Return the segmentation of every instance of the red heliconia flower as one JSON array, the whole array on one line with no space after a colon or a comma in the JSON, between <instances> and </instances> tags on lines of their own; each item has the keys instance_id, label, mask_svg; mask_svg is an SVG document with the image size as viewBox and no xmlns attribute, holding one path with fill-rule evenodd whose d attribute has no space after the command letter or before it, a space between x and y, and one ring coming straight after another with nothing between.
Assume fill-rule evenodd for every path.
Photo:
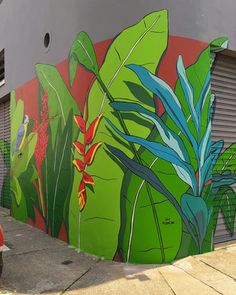
<instances>
[{"instance_id":1,"label":"red heliconia flower","mask_svg":"<svg viewBox=\"0 0 236 295\"><path fill-rule=\"evenodd\" d=\"M94 181L92 177L87 173L84 171L83 172L83 182L87 184L91 184L94 185Z\"/></svg>"},{"instance_id":2,"label":"red heliconia flower","mask_svg":"<svg viewBox=\"0 0 236 295\"><path fill-rule=\"evenodd\" d=\"M85 168L85 166L84 162L80 161L82 160L76 159L74 160L73 161L74 166L75 165L79 172L83 172Z\"/></svg>"},{"instance_id":3,"label":"red heliconia flower","mask_svg":"<svg viewBox=\"0 0 236 295\"><path fill-rule=\"evenodd\" d=\"M87 145L91 144L95 136L96 132L97 129L100 121L102 117L102 115L99 115L90 125L88 129L85 134L84 139L84 144Z\"/></svg>"},{"instance_id":4,"label":"red heliconia flower","mask_svg":"<svg viewBox=\"0 0 236 295\"><path fill-rule=\"evenodd\" d=\"M85 185L83 181L83 179L80 183L78 191L78 195L79 207L80 211L82 211L85 205L86 201L86 194Z\"/></svg>"},{"instance_id":5,"label":"red heliconia flower","mask_svg":"<svg viewBox=\"0 0 236 295\"><path fill-rule=\"evenodd\" d=\"M72 143L76 150L83 158L82 160L78 159L74 159L73 162L78 171L82 173L82 179L79 186L78 193L79 208L81 212L86 204L86 184L94 185L94 179L85 171L87 166L91 165L94 159L96 153L99 148L102 144L101 142L96 143L89 147L92 143L94 138L100 121L103 115L99 115L90 125L86 131L87 118L88 120L87 112L87 108L86 110L85 120L81 115L74 115L74 119L77 125L80 130L84 135L84 142L82 143L78 141Z\"/></svg>"},{"instance_id":6,"label":"red heliconia flower","mask_svg":"<svg viewBox=\"0 0 236 295\"><path fill-rule=\"evenodd\" d=\"M86 154L84 158L86 166L87 165L91 165L91 164L93 161L95 154L98 149L102 144L102 142L98 142L98 143L93 144L90 148Z\"/></svg>"},{"instance_id":7,"label":"red heliconia flower","mask_svg":"<svg viewBox=\"0 0 236 295\"><path fill-rule=\"evenodd\" d=\"M77 151L80 155L84 155L85 151L85 149L84 145L77 141L78 142L73 142L73 144L75 147Z\"/></svg>"},{"instance_id":8,"label":"red heliconia flower","mask_svg":"<svg viewBox=\"0 0 236 295\"><path fill-rule=\"evenodd\" d=\"M79 129L82 133L85 133L86 131L86 121L81 117L83 116L78 115L74 115L74 119Z\"/></svg>"}]
</instances>

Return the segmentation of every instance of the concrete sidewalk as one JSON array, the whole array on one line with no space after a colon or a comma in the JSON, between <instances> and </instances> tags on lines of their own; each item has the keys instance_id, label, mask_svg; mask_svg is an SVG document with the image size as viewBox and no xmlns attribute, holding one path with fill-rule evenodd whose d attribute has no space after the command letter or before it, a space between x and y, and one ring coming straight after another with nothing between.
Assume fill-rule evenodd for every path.
<instances>
[{"instance_id":1,"label":"concrete sidewalk","mask_svg":"<svg viewBox=\"0 0 236 295\"><path fill-rule=\"evenodd\" d=\"M64 243L50 237L38 230L18 222L9 216L9 211L0 208L0 223L3 227L5 235L6 244L11 250L4 252L4 268L2 277L0 281L0 294L63 294L67 295L84 294L127 294L181 295L209 295L213 294L236 295L236 244L226 245L211 253L187 258L177 261L171 265L160 266L154 265L130 265L106 261L102 261L95 257L79 253L74 249L70 248Z\"/></svg>"}]
</instances>

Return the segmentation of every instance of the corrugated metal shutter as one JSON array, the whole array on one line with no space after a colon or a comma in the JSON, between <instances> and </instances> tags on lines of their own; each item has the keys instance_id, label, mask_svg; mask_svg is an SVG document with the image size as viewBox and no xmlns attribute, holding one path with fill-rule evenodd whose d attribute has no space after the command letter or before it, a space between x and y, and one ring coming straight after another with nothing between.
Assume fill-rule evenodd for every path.
<instances>
[{"instance_id":1,"label":"corrugated metal shutter","mask_svg":"<svg viewBox=\"0 0 236 295\"><path fill-rule=\"evenodd\" d=\"M212 141L216 141L222 139L224 140L224 148L229 147L232 143L236 142L236 58L232 57L222 54L217 54L216 60L213 65L212 74L212 91L216 96L213 119L212 124ZM235 222L234 233L232 237L227 230L224 218L221 211L220 211L218 216L214 216L217 218L217 223L215 235L214 239L216 243L223 242L231 240L236 239L236 219ZM236 193L236 185L231 186ZM213 179L214 182L214 176Z\"/></svg>"},{"instance_id":2,"label":"corrugated metal shutter","mask_svg":"<svg viewBox=\"0 0 236 295\"><path fill-rule=\"evenodd\" d=\"M4 49L0 51L0 86L2 86L5 82L5 69L4 54Z\"/></svg>"},{"instance_id":3,"label":"corrugated metal shutter","mask_svg":"<svg viewBox=\"0 0 236 295\"><path fill-rule=\"evenodd\" d=\"M5 101L0 103L0 147L1 157L4 161L0 161L0 177L2 185L0 203L1 206L8 208L10 208L11 204L10 197L10 175L9 177L10 169L10 101L9 99Z\"/></svg>"}]
</instances>

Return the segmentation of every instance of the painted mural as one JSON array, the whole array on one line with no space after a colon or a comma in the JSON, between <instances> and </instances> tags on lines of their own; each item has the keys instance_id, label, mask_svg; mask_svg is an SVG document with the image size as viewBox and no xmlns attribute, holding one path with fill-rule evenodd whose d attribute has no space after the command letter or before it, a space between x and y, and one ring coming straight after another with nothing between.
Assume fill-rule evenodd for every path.
<instances>
[{"instance_id":1,"label":"painted mural","mask_svg":"<svg viewBox=\"0 0 236 295\"><path fill-rule=\"evenodd\" d=\"M12 129L11 134L11 175L12 213L17 219L35 226L51 235L67 242L83 251L108 259L136 263L165 263L184 256L213 250L213 237L218 213L223 203L228 202L231 213L223 212L228 230L233 231L235 215L235 194L231 186L236 180L231 162L235 147L224 150L222 141L211 143L211 122L214 97L210 89L210 71L215 52L227 47L227 39L223 37L209 43L168 35L168 12L163 10L151 13L132 26L125 29L114 38L94 45L86 32L80 32L72 44L68 60L57 66L42 64L36 64L37 78L12 93L11 100Z\"/></svg>"},{"instance_id":2,"label":"painted mural","mask_svg":"<svg viewBox=\"0 0 236 295\"><path fill-rule=\"evenodd\" d=\"M0 166L1 170L0 179L0 206L9 207L10 203L7 199L6 201L6 196L9 196L9 173L8 169L9 165L10 158L9 160L10 150L10 143L6 140L4 138L0 138Z\"/></svg>"}]
</instances>

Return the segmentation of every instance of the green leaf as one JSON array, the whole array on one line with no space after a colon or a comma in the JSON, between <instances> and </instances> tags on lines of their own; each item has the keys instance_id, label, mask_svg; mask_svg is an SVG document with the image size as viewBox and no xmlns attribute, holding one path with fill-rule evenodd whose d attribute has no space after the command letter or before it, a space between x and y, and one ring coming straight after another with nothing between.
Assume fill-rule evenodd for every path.
<instances>
[{"instance_id":1,"label":"green leaf","mask_svg":"<svg viewBox=\"0 0 236 295\"><path fill-rule=\"evenodd\" d=\"M202 244L204 240L209 222L210 213L204 200L200 197L196 197L188 194L184 194L181 199L181 207L185 215L189 221L190 221L194 228L199 242L199 251L201 252L202 248Z\"/></svg>"},{"instance_id":2,"label":"green leaf","mask_svg":"<svg viewBox=\"0 0 236 295\"><path fill-rule=\"evenodd\" d=\"M127 64L134 63L141 64L148 68L150 71L155 72L161 58L167 46L168 32L168 26L167 11L157 11L146 16L138 23L126 29L118 35L109 48L102 66L99 72L99 75L103 82L109 90L114 99L124 97L130 102L139 102L135 92L128 87L126 81L141 85L137 77L130 70L126 68ZM112 259L116 251L118 242L117 238L120 226L120 198L122 179L124 174L122 169L106 151L103 147L98 150L93 163L88 169L88 173L95 179L94 194L89 190L87 190L87 202L80 219L80 241L81 249L99 256L103 256L108 259ZM90 91L88 101L89 123L100 113L110 119L114 125L120 128L120 122L117 118L117 115L109 105L109 101L102 91L98 81L95 81ZM129 146L120 137L115 135L103 119L99 125L94 142L102 141L118 148L125 152L128 156L132 157L132 153ZM138 116L132 117L128 114L122 116L128 129L131 134L138 134L145 139L150 133L152 126L147 120L143 119ZM154 111L154 107L147 101L147 107ZM152 214L148 219L154 219ZM145 106L145 100L141 103ZM106 169L102 169L105 163ZM136 187L136 183L130 185ZM138 123L134 124L133 119ZM126 223L124 219L121 223ZM125 224L129 228L130 224ZM157 242L156 247L160 247Z\"/></svg>"},{"instance_id":3,"label":"green leaf","mask_svg":"<svg viewBox=\"0 0 236 295\"><path fill-rule=\"evenodd\" d=\"M75 76L78 62L83 65L86 69L92 72L96 75L98 75L99 70L95 53L92 42L90 38L86 32L80 32L76 37L73 43L72 44L69 56L69 62L70 82L72 86Z\"/></svg>"},{"instance_id":4,"label":"green leaf","mask_svg":"<svg viewBox=\"0 0 236 295\"><path fill-rule=\"evenodd\" d=\"M227 170L234 172L236 169L236 143L232 143L227 149L225 149L223 153L221 153L216 162L213 169L214 173L222 173Z\"/></svg>"},{"instance_id":5,"label":"green leaf","mask_svg":"<svg viewBox=\"0 0 236 295\"><path fill-rule=\"evenodd\" d=\"M10 109L11 115L11 153L13 153L15 146L17 135L19 128L21 125L23 121L24 111L24 104L22 100L18 100L17 104L16 102L14 92L13 92L11 96L11 107L14 109Z\"/></svg>"},{"instance_id":6,"label":"green leaf","mask_svg":"<svg viewBox=\"0 0 236 295\"><path fill-rule=\"evenodd\" d=\"M220 199L220 204L219 208L220 208L224 218L226 227L231 236L233 236L234 232L235 219L236 215L236 195L234 191L231 187L223 187L219 189L219 190L216 197L218 199Z\"/></svg>"},{"instance_id":7,"label":"green leaf","mask_svg":"<svg viewBox=\"0 0 236 295\"><path fill-rule=\"evenodd\" d=\"M219 52L227 48L228 48L228 44L229 42L228 37L222 36L224 37L220 37L214 40L210 43L211 51L214 52Z\"/></svg>"},{"instance_id":8,"label":"green leaf","mask_svg":"<svg viewBox=\"0 0 236 295\"><path fill-rule=\"evenodd\" d=\"M20 221L24 223L26 223L28 219L28 215L26 201L25 197L21 189L21 185L18 182L17 178L13 179L15 180L11 179L11 213L13 217Z\"/></svg>"},{"instance_id":9,"label":"green leaf","mask_svg":"<svg viewBox=\"0 0 236 295\"><path fill-rule=\"evenodd\" d=\"M48 105L50 125L52 144L52 148L54 149L56 144L56 140L57 132L58 128L64 129L67 123L68 117L72 108L74 113L79 113L78 107L74 99L65 84L63 80L55 66L44 64L38 64L34 67L36 67L36 72L40 82L44 90L48 96ZM61 117L60 124L59 126L58 123Z\"/></svg>"},{"instance_id":10,"label":"green leaf","mask_svg":"<svg viewBox=\"0 0 236 295\"><path fill-rule=\"evenodd\" d=\"M19 154L19 152L14 153L13 157L12 155L11 168L11 175L17 178L24 172L27 170L29 162L31 159L34 153L35 148L37 143L37 134L33 132L32 132L27 136L26 136L22 150Z\"/></svg>"},{"instance_id":11,"label":"green leaf","mask_svg":"<svg viewBox=\"0 0 236 295\"><path fill-rule=\"evenodd\" d=\"M22 192L21 187L17 178L15 177L13 177L11 183L11 191L13 192L16 202L17 205L19 206L21 202L22 196Z\"/></svg>"}]
</instances>

